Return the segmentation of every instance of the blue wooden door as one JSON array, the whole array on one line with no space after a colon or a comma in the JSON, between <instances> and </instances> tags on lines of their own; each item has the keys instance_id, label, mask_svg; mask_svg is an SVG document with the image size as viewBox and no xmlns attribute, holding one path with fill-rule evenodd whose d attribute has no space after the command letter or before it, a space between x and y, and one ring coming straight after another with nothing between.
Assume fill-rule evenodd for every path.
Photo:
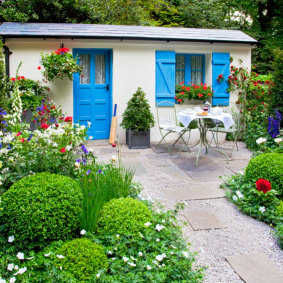
<instances>
[{"instance_id":1,"label":"blue wooden door","mask_svg":"<svg viewBox=\"0 0 283 283\"><path fill-rule=\"evenodd\" d=\"M91 139L108 139L110 130L111 102L111 98L110 91L111 93L110 76L110 51L93 49L73 49L74 56L78 55L79 59L79 64L83 66L84 68L81 74L74 74L74 122L87 126L89 121L91 124L88 134Z\"/></svg>"}]
</instances>

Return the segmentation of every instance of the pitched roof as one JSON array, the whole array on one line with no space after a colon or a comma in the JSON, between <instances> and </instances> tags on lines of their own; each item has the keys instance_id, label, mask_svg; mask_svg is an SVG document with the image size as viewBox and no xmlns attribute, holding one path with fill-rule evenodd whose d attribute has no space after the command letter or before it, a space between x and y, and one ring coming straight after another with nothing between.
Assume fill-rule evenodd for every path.
<instances>
[{"instance_id":1,"label":"pitched roof","mask_svg":"<svg viewBox=\"0 0 283 283\"><path fill-rule=\"evenodd\" d=\"M144 40L180 41L214 42L246 43L253 44L257 42L256 40L244 33L238 30L205 29L185 28L152 27L150 26L133 26L111 25L80 24L64 23L31 23L5 22L0 25L0 36L12 38L13 37L29 37L74 38L86 38L121 39Z\"/></svg>"}]
</instances>

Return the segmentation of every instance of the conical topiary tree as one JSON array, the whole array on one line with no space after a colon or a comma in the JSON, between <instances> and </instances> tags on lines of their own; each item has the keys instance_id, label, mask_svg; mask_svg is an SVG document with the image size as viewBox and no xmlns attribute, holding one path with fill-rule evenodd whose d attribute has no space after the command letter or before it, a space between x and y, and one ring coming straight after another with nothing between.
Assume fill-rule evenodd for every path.
<instances>
[{"instance_id":1,"label":"conical topiary tree","mask_svg":"<svg viewBox=\"0 0 283 283\"><path fill-rule=\"evenodd\" d=\"M139 87L136 92L137 93L134 93L132 98L128 101L126 110L124 112L122 116L123 116L122 123L119 125L121 126L125 129L127 129L135 131L146 131L152 127L154 126L155 120L154 122L154 117L150 110L150 106L147 99L145 98L145 94L140 87Z\"/></svg>"}]
</instances>

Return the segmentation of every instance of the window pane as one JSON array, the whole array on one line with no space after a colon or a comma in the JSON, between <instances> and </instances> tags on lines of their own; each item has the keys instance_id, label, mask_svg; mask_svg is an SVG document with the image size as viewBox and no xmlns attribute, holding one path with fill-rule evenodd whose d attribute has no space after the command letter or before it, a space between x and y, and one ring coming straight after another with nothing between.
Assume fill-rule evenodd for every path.
<instances>
[{"instance_id":1,"label":"window pane","mask_svg":"<svg viewBox=\"0 0 283 283\"><path fill-rule=\"evenodd\" d=\"M185 56L183 55L176 55L176 69L185 69Z\"/></svg>"},{"instance_id":2,"label":"window pane","mask_svg":"<svg viewBox=\"0 0 283 283\"><path fill-rule=\"evenodd\" d=\"M183 71L176 71L176 79L175 77L176 84L180 84L179 83L184 81L185 79L185 72Z\"/></svg>"},{"instance_id":3,"label":"window pane","mask_svg":"<svg viewBox=\"0 0 283 283\"><path fill-rule=\"evenodd\" d=\"M79 61L81 66L83 66L83 70L81 74L80 72L80 84L90 84L90 54L80 54L79 57Z\"/></svg>"},{"instance_id":4,"label":"window pane","mask_svg":"<svg viewBox=\"0 0 283 283\"><path fill-rule=\"evenodd\" d=\"M198 84L203 83L203 72L201 71L192 71L191 74L191 83L194 84Z\"/></svg>"},{"instance_id":5,"label":"window pane","mask_svg":"<svg viewBox=\"0 0 283 283\"><path fill-rule=\"evenodd\" d=\"M191 69L194 70L203 70L203 56L191 56Z\"/></svg>"},{"instance_id":6,"label":"window pane","mask_svg":"<svg viewBox=\"0 0 283 283\"><path fill-rule=\"evenodd\" d=\"M105 55L95 55L95 84L105 84Z\"/></svg>"}]
</instances>

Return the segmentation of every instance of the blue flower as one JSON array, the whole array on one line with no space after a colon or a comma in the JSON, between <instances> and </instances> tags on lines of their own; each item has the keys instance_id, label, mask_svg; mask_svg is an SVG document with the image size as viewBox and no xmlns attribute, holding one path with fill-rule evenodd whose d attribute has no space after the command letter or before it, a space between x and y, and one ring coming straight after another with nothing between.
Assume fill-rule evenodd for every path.
<instances>
[{"instance_id":1,"label":"blue flower","mask_svg":"<svg viewBox=\"0 0 283 283\"><path fill-rule=\"evenodd\" d=\"M104 172L102 172L102 169L99 169L97 173L98 174L104 174Z\"/></svg>"},{"instance_id":2,"label":"blue flower","mask_svg":"<svg viewBox=\"0 0 283 283\"><path fill-rule=\"evenodd\" d=\"M91 172L91 170L87 170L86 175L89 175Z\"/></svg>"},{"instance_id":3,"label":"blue flower","mask_svg":"<svg viewBox=\"0 0 283 283\"><path fill-rule=\"evenodd\" d=\"M76 159L76 162L81 162L81 159Z\"/></svg>"}]
</instances>

